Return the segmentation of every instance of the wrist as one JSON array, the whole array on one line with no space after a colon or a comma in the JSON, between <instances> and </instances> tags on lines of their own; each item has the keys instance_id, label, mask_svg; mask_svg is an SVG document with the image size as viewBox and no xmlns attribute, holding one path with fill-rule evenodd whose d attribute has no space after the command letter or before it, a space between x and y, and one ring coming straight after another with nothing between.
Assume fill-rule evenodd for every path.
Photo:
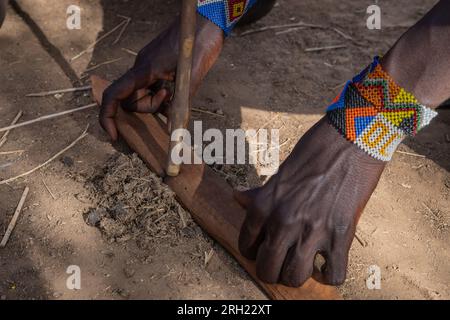
<instances>
[{"instance_id":1,"label":"wrist","mask_svg":"<svg viewBox=\"0 0 450 320\"><path fill-rule=\"evenodd\" d=\"M397 84L381 65L377 56L370 65L346 84L343 90L340 94L327 109L327 114L330 121L343 136L373 157L380 160L389 161L392 157L397 147L405 137L416 135L418 131L428 124L437 113L421 104L413 94Z\"/></svg>"},{"instance_id":2,"label":"wrist","mask_svg":"<svg viewBox=\"0 0 450 320\"><path fill-rule=\"evenodd\" d=\"M347 160L353 163L357 163L366 167L367 168L373 168L383 170L387 162L375 158L371 156L366 152L355 144L350 141L337 131L327 113L318 123L318 131L320 132L318 135L319 138L324 141L328 141L329 147L335 149L336 158L341 154L345 154Z\"/></svg>"}]
</instances>

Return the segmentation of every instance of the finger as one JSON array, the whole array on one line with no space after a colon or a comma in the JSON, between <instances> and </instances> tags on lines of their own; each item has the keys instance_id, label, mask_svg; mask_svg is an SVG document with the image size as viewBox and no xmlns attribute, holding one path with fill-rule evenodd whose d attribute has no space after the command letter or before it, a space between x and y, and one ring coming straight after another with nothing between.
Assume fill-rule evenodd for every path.
<instances>
[{"instance_id":1,"label":"finger","mask_svg":"<svg viewBox=\"0 0 450 320\"><path fill-rule=\"evenodd\" d=\"M346 278L347 267L348 263L348 255L350 247L352 241L352 237L348 234L342 234L338 231L333 237L332 242L329 247L330 248L325 254L325 258L326 262L321 273L322 273L322 279L320 279L324 284L333 285L339 285L343 284Z\"/></svg>"},{"instance_id":2,"label":"finger","mask_svg":"<svg viewBox=\"0 0 450 320\"><path fill-rule=\"evenodd\" d=\"M168 101L168 100L170 97L170 92L167 90L163 88L164 89L160 89L153 97L151 103L151 107L152 113L155 112L160 109L160 108L164 102Z\"/></svg>"},{"instance_id":3,"label":"finger","mask_svg":"<svg viewBox=\"0 0 450 320\"><path fill-rule=\"evenodd\" d=\"M252 209L246 213L247 215L241 228L239 239L239 249L242 255L252 260L256 259L257 254L259 245L261 244L264 238L263 229L264 224L266 220L266 216L257 209Z\"/></svg>"},{"instance_id":4,"label":"finger","mask_svg":"<svg viewBox=\"0 0 450 320\"><path fill-rule=\"evenodd\" d=\"M100 111L99 121L102 127L108 134L113 141L117 140L118 135L114 120L115 114L117 113L118 103L112 99L107 99L104 94L103 99L104 103L101 108Z\"/></svg>"},{"instance_id":5,"label":"finger","mask_svg":"<svg viewBox=\"0 0 450 320\"><path fill-rule=\"evenodd\" d=\"M285 285L289 287L299 287L303 285L311 276L313 271L314 265L314 257L316 253L316 247L309 244L298 242L296 246L290 248L286 256L286 260L283 266L280 277L280 282Z\"/></svg>"},{"instance_id":6,"label":"finger","mask_svg":"<svg viewBox=\"0 0 450 320\"><path fill-rule=\"evenodd\" d=\"M154 96L148 94L147 90L139 90L125 101L122 106L125 110L133 112L146 113L154 113L159 110L163 102L167 100L169 93L166 89L162 89L157 92Z\"/></svg>"},{"instance_id":7,"label":"finger","mask_svg":"<svg viewBox=\"0 0 450 320\"><path fill-rule=\"evenodd\" d=\"M129 70L129 71L116 81L108 87L105 91L103 95L102 103L99 120L101 125L106 132L110 135L111 139L115 141L118 135L114 120L115 115L116 115L120 100L123 100L132 94L135 90L135 76L133 70Z\"/></svg>"},{"instance_id":8,"label":"finger","mask_svg":"<svg viewBox=\"0 0 450 320\"><path fill-rule=\"evenodd\" d=\"M138 101L143 99L149 96L149 90L146 88L142 89L140 89L134 92L128 97L124 100L122 101L121 106L127 111L131 112L135 112L136 110L136 104Z\"/></svg>"},{"instance_id":9,"label":"finger","mask_svg":"<svg viewBox=\"0 0 450 320\"><path fill-rule=\"evenodd\" d=\"M110 136L112 140L116 140L118 135L114 120L114 118L117 112L120 102L126 99L139 89L146 87L153 81L149 78L137 75L137 71L131 69L107 88L103 95L102 103L99 120L101 125Z\"/></svg>"},{"instance_id":10,"label":"finger","mask_svg":"<svg viewBox=\"0 0 450 320\"><path fill-rule=\"evenodd\" d=\"M252 211L248 211L240 232L239 239L239 248L242 255L252 260L256 259L258 249L264 238L263 229L265 221L265 216L261 213L260 213L255 209Z\"/></svg>"},{"instance_id":11,"label":"finger","mask_svg":"<svg viewBox=\"0 0 450 320\"><path fill-rule=\"evenodd\" d=\"M259 279L267 283L277 283L280 276L281 270L287 254L288 250L288 246L275 247L271 244L264 242L259 248L256 260L256 273Z\"/></svg>"},{"instance_id":12,"label":"finger","mask_svg":"<svg viewBox=\"0 0 450 320\"><path fill-rule=\"evenodd\" d=\"M260 209L256 203L255 204L257 194L259 189L253 189L245 191L240 191L234 190L233 196L243 208L247 210L246 217L240 231L239 240L239 248L241 253L246 257L253 260L256 259L258 248L262 241L264 236L262 231L267 217L269 216L269 212Z\"/></svg>"},{"instance_id":13,"label":"finger","mask_svg":"<svg viewBox=\"0 0 450 320\"><path fill-rule=\"evenodd\" d=\"M258 250L256 261L256 272L258 277L262 280L269 283L274 283L278 282L280 275L288 250L299 236L299 231L294 229L298 228L298 224L294 225L288 221L282 211L277 210L272 212L264 227L264 240Z\"/></svg>"}]
</instances>

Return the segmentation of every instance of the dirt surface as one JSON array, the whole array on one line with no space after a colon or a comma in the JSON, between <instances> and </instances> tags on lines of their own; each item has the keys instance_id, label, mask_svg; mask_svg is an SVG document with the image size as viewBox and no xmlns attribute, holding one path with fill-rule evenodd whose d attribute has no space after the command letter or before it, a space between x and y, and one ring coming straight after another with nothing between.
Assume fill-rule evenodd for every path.
<instances>
[{"instance_id":1,"label":"dirt surface","mask_svg":"<svg viewBox=\"0 0 450 320\"><path fill-rule=\"evenodd\" d=\"M224 299L249 299L264 298L263 294L229 256L195 225L166 188L121 142L112 145L97 123L97 110L91 110L12 131L1 151L26 150L23 154L0 155L0 180L22 173L43 162L73 141L90 124L89 135L63 156L32 175L0 187L0 237L4 233L25 186L30 186L30 193L17 225L6 248L0 249L0 295L2 299L75 299L201 298ZM382 11L382 29L370 31L365 27L366 9L370 1L280 0L270 15L246 29L300 21L323 25L331 28L320 30L303 29L281 34L271 31L240 37L236 34L229 38L219 61L208 76L194 102L194 106L214 113L193 112L193 120L202 119L204 127L257 129L263 126L280 129L281 159L285 158L301 135L318 120L343 83L371 61L372 56L385 52L403 32L426 12L435 1L379 1ZM133 64L134 57L129 50L137 51L164 28L178 11L179 1L116 1L20 0L14 9L10 7L0 34L0 126L8 125L21 108L24 120L90 103L89 93L67 94L42 98L27 98L24 94L85 84L84 70L104 62L120 58L117 62L98 67L94 72L112 81ZM351 251L347 282L339 288L346 299L382 298L389 299L450 299L450 200L450 111L442 107L437 118L413 140L407 140L399 149L419 156L399 153L388 166L362 217ZM235 167L216 168L235 186L248 187L262 184L266 177L259 177L254 167ZM116 33L98 43L92 51L70 63L71 58L123 20L117 14L133 17L120 42L113 44ZM67 5L78 3L82 9L82 29L70 31L65 25ZM80 266L82 275L82 290L68 290L66 268L71 265ZM370 290L366 288L367 268L372 265L381 267L381 290ZM319 52L304 52L308 48L342 44L346 48ZM351 41L331 29L336 28L350 36Z\"/></svg>"},{"instance_id":2,"label":"dirt surface","mask_svg":"<svg viewBox=\"0 0 450 320\"><path fill-rule=\"evenodd\" d=\"M192 234L192 230L188 229L188 222L192 225L191 219L175 198L175 194L163 183L161 179L151 172L148 169L135 153L130 157L122 155L112 157L100 174L93 177L88 183L89 196L94 196L93 202L95 206L86 212L85 220L89 225L98 226L108 241L121 243L132 239L136 240L139 247L145 249L158 244L173 245L182 241L181 232Z\"/></svg>"}]
</instances>

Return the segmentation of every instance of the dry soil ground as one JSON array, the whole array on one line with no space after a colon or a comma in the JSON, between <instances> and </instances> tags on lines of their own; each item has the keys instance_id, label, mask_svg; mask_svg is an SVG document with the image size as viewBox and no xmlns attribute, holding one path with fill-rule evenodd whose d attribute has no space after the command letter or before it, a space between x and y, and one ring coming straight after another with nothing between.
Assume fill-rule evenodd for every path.
<instances>
[{"instance_id":1,"label":"dry soil ground","mask_svg":"<svg viewBox=\"0 0 450 320\"><path fill-rule=\"evenodd\" d=\"M89 122L89 135L60 159L30 176L0 187L0 236L4 233L24 187L29 186L31 190L16 228L6 248L0 249L0 299L61 299L84 298L104 299L169 298L264 298L263 294L227 254L199 230L164 188L120 142L112 146L97 122L97 110L90 110L78 114L14 130L0 151L25 150L22 155L0 155L0 180L19 174L41 163L75 139ZM372 56L385 52L404 31L425 13L436 1L426 0L377 1L382 9L382 29L370 31L365 27L366 9L370 1L280 0L271 14L250 28L301 21L336 28L351 36L352 41L331 30L304 29L282 34L271 31L241 37L233 36L229 38L219 61L208 76L193 105L222 115L194 113L192 118L203 120L205 126L223 128L259 128L264 125L281 130L282 158L286 157L299 137L321 117L326 106L337 93L341 84L370 62ZM5 24L0 32L0 126L8 125L19 109L25 111L22 121L89 103L90 95L74 94L28 99L24 94L80 85L79 79L86 69L109 60L121 58L118 62L100 67L94 72L112 80L132 65L134 56L122 49L137 51L166 27L179 8L179 1L91 0L18 0L13 9L10 5ZM420 155L397 154L386 170L364 213L358 229L359 240L353 242L347 282L339 288L346 299L381 298L450 299L450 175L450 111L441 107L438 118L415 139L406 141L399 149ZM117 33L103 40L90 52L73 62L69 59L123 20L117 14L133 17L120 42L112 45ZM233 183L249 187L261 183L254 168L222 168ZM66 9L69 4L79 4L82 9L82 30L66 29ZM68 265L79 265L82 273L82 290L70 291L66 286ZM381 267L381 290L368 290L366 286L367 268L372 265ZM342 44L347 47L341 49L319 52L304 52L307 48ZM189 226L182 228L180 214L186 217ZM100 229L86 224L85 218L98 224Z\"/></svg>"}]
</instances>

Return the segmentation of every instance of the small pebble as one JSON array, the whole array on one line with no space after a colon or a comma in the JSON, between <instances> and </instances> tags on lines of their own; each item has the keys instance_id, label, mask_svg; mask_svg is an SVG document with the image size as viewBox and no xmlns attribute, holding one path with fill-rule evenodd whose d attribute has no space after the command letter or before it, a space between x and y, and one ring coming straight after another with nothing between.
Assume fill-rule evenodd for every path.
<instances>
[{"instance_id":1,"label":"small pebble","mask_svg":"<svg viewBox=\"0 0 450 320\"><path fill-rule=\"evenodd\" d=\"M64 165L68 167L72 167L74 163L74 161L71 157L67 156L64 156L61 160L61 161Z\"/></svg>"},{"instance_id":2,"label":"small pebble","mask_svg":"<svg viewBox=\"0 0 450 320\"><path fill-rule=\"evenodd\" d=\"M129 267L125 268L123 270L124 273L127 278L132 278L134 276L135 272L135 270Z\"/></svg>"},{"instance_id":3,"label":"small pebble","mask_svg":"<svg viewBox=\"0 0 450 320\"><path fill-rule=\"evenodd\" d=\"M102 218L106 213L106 211L105 210L100 208L101 209L93 209L88 212L86 219L86 224L88 224L90 226L97 226L100 222Z\"/></svg>"}]
</instances>

